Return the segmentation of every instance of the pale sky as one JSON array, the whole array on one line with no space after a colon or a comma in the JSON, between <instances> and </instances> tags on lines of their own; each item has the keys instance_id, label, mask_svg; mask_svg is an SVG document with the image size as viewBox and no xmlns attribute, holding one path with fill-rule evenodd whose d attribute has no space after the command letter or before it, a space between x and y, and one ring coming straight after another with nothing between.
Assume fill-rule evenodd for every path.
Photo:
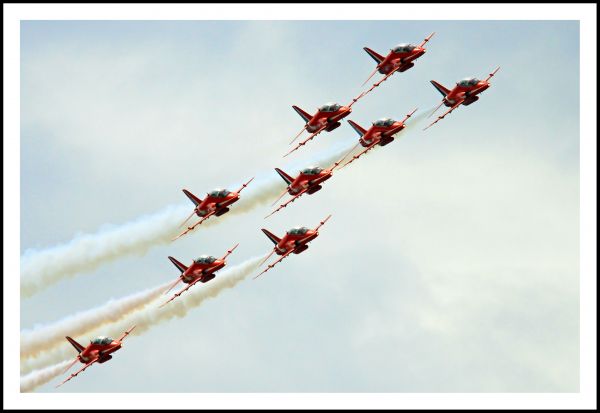
<instances>
[{"instance_id":1,"label":"pale sky","mask_svg":"<svg viewBox=\"0 0 600 413\"><path fill-rule=\"evenodd\" d=\"M173 204L186 203L181 187L201 194L215 187L234 187L251 176L271 176L274 167L310 164L316 153L358 137L346 122L331 134L323 134L285 162L281 157L303 122L290 107L294 103L310 112L327 101L350 102L375 64L362 49L365 45L383 54L397 43L418 43L431 32L437 32L412 70L394 76L356 105L350 118L364 126L381 116L401 119L416 106L423 112L441 102L429 79L450 87L466 76L484 77L497 66L502 66L477 104L461 108L423 133L424 121L337 174L316 195L304 197L266 221L267 207L231 218L141 256L130 256L56 285L21 302L21 328L31 328L175 278L179 274L166 257L171 254L185 263L204 253L221 256L228 247L241 242L230 262L237 263L273 248L260 227L278 234L297 224L313 227L327 214L334 215L305 253L291 257L257 281L248 280L180 318L131 338L109 363L93 367L57 391L52 381L39 391L88 392L575 392L579 387L579 26L575 21L532 22L472 21L170 22L26 21L21 23L21 250L49 247L110 224L118 225Z\"/></svg>"}]
</instances>

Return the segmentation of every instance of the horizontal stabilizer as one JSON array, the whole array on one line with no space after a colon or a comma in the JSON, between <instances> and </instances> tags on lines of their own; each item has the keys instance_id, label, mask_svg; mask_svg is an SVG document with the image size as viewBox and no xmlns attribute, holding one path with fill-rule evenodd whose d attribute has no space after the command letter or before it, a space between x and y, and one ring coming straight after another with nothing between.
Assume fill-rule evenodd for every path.
<instances>
[{"instance_id":1,"label":"horizontal stabilizer","mask_svg":"<svg viewBox=\"0 0 600 413\"><path fill-rule=\"evenodd\" d=\"M76 341L70 337L68 336L65 337L74 348L80 353L84 350L84 347Z\"/></svg>"},{"instance_id":2,"label":"horizontal stabilizer","mask_svg":"<svg viewBox=\"0 0 600 413\"><path fill-rule=\"evenodd\" d=\"M357 133L358 133L359 137L363 137L366 132L366 130L352 120L348 120L348 122Z\"/></svg>"},{"instance_id":3,"label":"horizontal stabilizer","mask_svg":"<svg viewBox=\"0 0 600 413\"><path fill-rule=\"evenodd\" d=\"M293 178L291 177L282 170L278 168L275 168L275 170L285 182L289 185L293 182Z\"/></svg>"},{"instance_id":4,"label":"horizontal stabilizer","mask_svg":"<svg viewBox=\"0 0 600 413\"><path fill-rule=\"evenodd\" d=\"M445 87L439 83L433 80L431 80L431 84L445 97L449 94L450 90Z\"/></svg>"},{"instance_id":5,"label":"horizontal stabilizer","mask_svg":"<svg viewBox=\"0 0 600 413\"><path fill-rule=\"evenodd\" d=\"M281 239L276 236L267 230L266 229L262 229L263 232L275 245L278 244Z\"/></svg>"},{"instance_id":6,"label":"horizontal stabilizer","mask_svg":"<svg viewBox=\"0 0 600 413\"><path fill-rule=\"evenodd\" d=\"M187 189L183 189L184 194L193 202L196 206L202 202L202 200L198 198L189 191Z\"/></svg>"},{"instance_id":7,"label":"horizontal stabilizer","mask_svg":"<svg viewBox=\"0 0 600 413\"><path fill-rule=\"evenodd\" d=\"M183 264L176 259L170 256L169 255L169 259L181 272L182 273L186 271L188 267Z\"/></svg>"},{"instance_id":8,"label":"horizontal stabilizer","mask_svg":"<svg viewBox=\"0 0 600 413\"><path fill-rule=\"evenodd\" d=\"M384 57L379 54L371 49L367 47L364 47L365 52L369 54L377 63L379 63L384 60Z\"/></svg>"},{"instance_id":9,"label":"horizontal stabilizer","mask_svg":"<svg viewBox=\"0 0 600 413\"><path fill-rule=\"evenodd\" d=\"M309 122L312 117L312 116L297 106L293 105L292 108L302 117L305 122Z\"/></svg>"}]
</instances>

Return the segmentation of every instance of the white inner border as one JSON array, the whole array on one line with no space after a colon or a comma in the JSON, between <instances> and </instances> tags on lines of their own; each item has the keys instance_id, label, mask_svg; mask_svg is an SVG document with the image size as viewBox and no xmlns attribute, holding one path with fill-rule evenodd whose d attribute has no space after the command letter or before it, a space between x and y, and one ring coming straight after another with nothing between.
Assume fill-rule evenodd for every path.
<instances>
[{"instance_id":1,"label":"white inner border","mask_svg":"<svg viewBox=\"0 0 600 413\"><path fill-rule=\"evenodd\" d=\"M596 105L596 4L498 4L494 5L470 4L466 7L459 7L455 4L289 4L238 4L234 5L188 4L4 4L4 181L4 358L4 409L83 408L143 408L158 409L177 408L212 409L233 408L348 408L354 409L401 408L536 408L565 409L596 408L596 183ZM149 393L77 394L19 393L19 373L20 296L17 292L19 288L20 192L20 20L108 20L466 20L580 20L580 209L580 393L452 393L263 393L251 394L229 393Z\"/></svg>"}]
</instances>

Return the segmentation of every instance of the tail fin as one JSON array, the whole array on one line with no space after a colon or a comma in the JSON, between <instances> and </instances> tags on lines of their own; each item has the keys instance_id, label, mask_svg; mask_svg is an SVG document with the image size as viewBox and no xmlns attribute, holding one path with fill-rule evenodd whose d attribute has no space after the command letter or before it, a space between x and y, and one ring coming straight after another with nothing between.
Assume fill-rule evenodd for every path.
<instances>
[{"instance_id":1,"label":"tail fin","mask_svg":"<svg viewBox=\"0 0 600 413\"><path fill-rule=\"evenodd\" d=\"M358 134L360 138L361 137L366 133L366 130L352 120L348 120L348 122Z\"/></svg>"},{"instance_id":2,"label":"tail fin","mask_svg":"<svg viewBox=\"0 0 600 413\"><path fill-rule=\"evenodd\" d=\"M170 256L169 255L169 259L181 272L182 273L186 271L188 267L183 264L176 259Z\"/></svg>"},{"instance_id":3,"label":"tail fin","mask_svg":"<svg viewBox=\"0 0 600 413\"><path fill-rule=\"evenodd\" d=\"M288 185L290 185L293 181L294 179L287 174L282 170L278 168L275 168L275 170Z\"/></svg>"},{"instance_id":4,"label":"tail fin","mask_svg":"<svg viewBox=\"0 0 600 413\"><path fill-rule=\"evenodd\" d=\"M445 87L439 83L433 80L431 80L431 84L445 97L449 94L450 90Z\"/></svg>"},{"instance_id":5,"label":"tail fin","mask_svg":"<svg viewBox=\"0 0 600 413\"><path fill-rule=\"evenodd\" d=\"M267 230L266 229L262 229L263 233L276 245L281 239L276 236Z\"/></svg>"},{"instance_id":6,"label":"tail fin","mask_svg":"<svg viewBox=\"0 0 600 413\"><path fill-rule=\"evenodd\" d=\"M65 337L74 348L80 353L84 350L84 347L76 341L70 337L68 336Z\"/></svg>"},{"instance_id":7,"label":"tail fin","mask_svg":"<svg viewBox=\"0 0 600 413\"><path fill-rule=\"evenodd\" d=\"M198 198L189 191L187 189L183 189L184 194L193 202L196 206L202 202L202 200Z\"/></svg>"},{"instance_id":8,"label":"tail fin","mask_svg":"<svg viewBox=\"0 0 600 413\"><path fill-rule=\"evenodd\" d=\"M379 63L384 60L384 57L379 54L371 49L367 47L364 47L363 50L367 53L378 63Z\"/></svg>"},{"instance_id":9,"label":"tail fin","mask_svg":"<svg viewBox=\"0 0 600 413\"><path fill-rule=\"evenodd\" d=\"M302 117L305 122L309 122L312 117L312 116L297 106L293 105L292 108Z\"/></svg>"}]
</instances>

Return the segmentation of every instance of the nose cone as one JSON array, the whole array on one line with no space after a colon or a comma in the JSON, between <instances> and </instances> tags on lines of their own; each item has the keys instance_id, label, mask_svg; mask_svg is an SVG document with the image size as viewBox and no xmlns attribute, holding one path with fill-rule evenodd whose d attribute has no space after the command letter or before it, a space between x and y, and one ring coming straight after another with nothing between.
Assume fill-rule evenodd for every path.
<instances>
[{"instance_id":1,"label":"nose cone","mask_svg":"<svg viewBox=\"0 0 600 413\"><path fill-rule=\"evenodd\" d=\"M423 48L417 47L412 51L411 56L413 56L413 59L415 59L421 56L425 53L425 49Z\"/></svg>"},{"instance_id":2,"label":"nose cone","mask_svg":"<svg viewBox=\"0 0 600 413\"><path fill-rule=\"evenodd\" d=\"M475 89L477 89L478 93L480 93L484 91L490 87L490 85L489 83L485 81L481 81L476 87Z\"/></svg>"}]
</instances>

